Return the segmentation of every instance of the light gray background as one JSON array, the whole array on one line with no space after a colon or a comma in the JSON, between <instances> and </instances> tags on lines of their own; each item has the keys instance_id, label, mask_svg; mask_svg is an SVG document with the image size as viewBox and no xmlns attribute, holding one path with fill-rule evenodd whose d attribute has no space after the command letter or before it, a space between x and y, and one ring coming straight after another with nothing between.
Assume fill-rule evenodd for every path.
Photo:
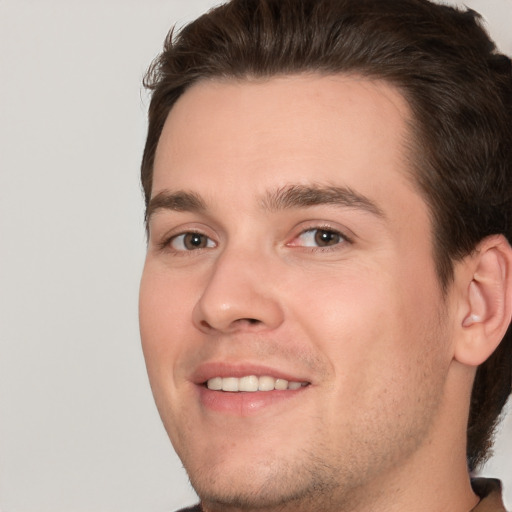
<instances>
[{"instance_id":1,"label":"light gray background","mask_svg":"<svg viewBox=\"0 0 512 512\"><path fill-rule=\"evenodd\" d=\"M210 0L88 0L0 0L0 506L4 512L148 512L171 511L196 499L161 427L148 387L138 336L137 317L138 282L144 255L143 211L137 171L145 137L147 98L140 85L144 70L158 51L170 25L192 19L217 2ZM512 0L473 0L466 3L485 14L491 25L491 31L504 51L512 55ZM504 423L496 450L499 454L484 471L505 480L508 504L512 508L512 413Z\"/></svg>"}]
</instances>

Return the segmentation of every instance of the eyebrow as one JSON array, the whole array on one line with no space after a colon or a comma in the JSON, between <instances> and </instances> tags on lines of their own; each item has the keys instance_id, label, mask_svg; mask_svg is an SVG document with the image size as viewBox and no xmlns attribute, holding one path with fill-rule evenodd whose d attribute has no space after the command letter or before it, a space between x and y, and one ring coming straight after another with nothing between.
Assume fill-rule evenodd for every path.
<instances>
[{"instance_id":1,"label":"eyebrow","mask_svg":"<svg viewBox=\"0 0 512 512\"><path fill-rule=\"evenodd\" d=\"M159 210L170 210L180 212L201 212L207 209L205 202L199 195L193 192L181 191L171 192L164 190L152 198L151 199L146 210L145 219L146 223L148 223L152 215L156 213Z\"/></svg>"},{"instance_id":2,"label":"eyebrow","mask_svg":"<svg viewBox=\"0 0 512 512\"><path fill-rule=\"evenodd\" d=\"M332 186L291 184L266 193L260 200L260 204L263 209L272 212L284 210L304 208L321 205L331 205L359 209L381 218L385 217L384 212L371 200L365 196L352 190L348 187ZM151 198L146 211L145 220L148 225L151 216L160 210L168 210L180 212L203 212L207 210L207 205L201 196L193 192L183 190L174 192L164 191Z\"/></svg>"},{"instance_id":3,"label":"eyebrow","mask_svg":"<svg viewBox=\"0 0 512 512\"><path fill-rule=\"evenodd\" d=\"M287 209L310 207L320 205L331 205L359 209L367 212L381 218L385 217L384 212L379 208L377 204L365 196L354 191L350 187L294 184L279 188L275 191L267 192L262 200L262 204L263 208L272 212Z\"/></svg>"}]
</instances>

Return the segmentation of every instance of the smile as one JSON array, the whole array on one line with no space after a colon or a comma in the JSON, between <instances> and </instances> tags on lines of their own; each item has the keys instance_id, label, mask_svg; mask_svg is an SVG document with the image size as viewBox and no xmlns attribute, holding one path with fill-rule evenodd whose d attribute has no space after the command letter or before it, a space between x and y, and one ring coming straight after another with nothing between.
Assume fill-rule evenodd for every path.
<instances>
[{"instance_id":1,"label":"smile","mask_svg":"<svg viewBox=\"0 0 512 512\"><path fill-rule=\"evenodd\" d=\"M307 382L289 381L284 379L276 378L269 376L260 376L250 375L239 378L235 377L216 377L209 379L206 383L207 388L214 391L237 392L253 392L262 391L285 390L296 390L309 384Z\"/></svg>"}]
</instances>

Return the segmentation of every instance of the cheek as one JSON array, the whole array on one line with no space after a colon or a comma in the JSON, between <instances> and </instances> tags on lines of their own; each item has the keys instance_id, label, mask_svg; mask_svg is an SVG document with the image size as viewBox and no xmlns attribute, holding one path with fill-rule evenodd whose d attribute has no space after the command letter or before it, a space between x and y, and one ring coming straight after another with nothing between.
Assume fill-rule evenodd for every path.
<instances>
[{"instance_id":1,"label":"cheek","mask_svg":"<svg viewBox=\"0 0 512 512\"><path fill-rule=\"evenodd\" d=\"M327 275L316 275L302 281L301 289L296 289L288 299L293 302L293 308L296 312L296 317L307 331L311 338L328 350L358 352L364 345L378 343L378 334L382 335L389 325L390 313L393 308L392 302L395 298L382 278L379 280L372 277L375 273L369 268L353 268L349 269L339 269Z\"/></svg>"},{"instance_id":2,"label":"cheek","mask_svg":"<svg viewBox=\"0 0 512 512\"><path fill-rule=\"evenodd\" d=\"M379 380L395 380L408 374L417 362L431 350L425 341L432 338L432 331L436 329L439 322L438 314L439 298L435 285L427 277L421 288L422 293L417 293L417 281L413 286L403 273L382 272L382 265L378 268L358 266L344 273L343 269L329 277L317 275L303 281L300 289L295 288L295 293L289 297L295 318L309 338L326 358L341 387L368 389Z\"/></svg>"},{"instance_id":3,"label":"cheek","mask_svg":"<svg viewBox=\"0 0 512 512\"><path fill-rule=\"evenodd\" d=\"M193 342L191 334L192 328L189 296L193 287L186 283L169 277L168 273L158 271L158 267L146 264L141 281L139 301L139 317L142 346L149 380L157 408L168 433L177 451L180 444L179 439L182 434L179 430L175 411L183 411L187 407L183 402L187 395L183 395L183 377L179 369L180 362L183 358L183 353Z\"/></svg>"},{"instance_id":4,"label":"cheek","mask_svg":"<svg viewBox=\"0 0 512 512\"><path fill-rule=\"evenodd\" d=\"M162 368L168 373L172 369L186 339L186 329L190 324L190 307L187 298L187 287L179 281L171 279L165 272L159 272L147 264L142 275L139 299L139 317L142 345L150 379Z\"/></svg>"},{"instance_id":5,"label":"cheek","mask_svg":"<svg viewBox=\"0 0 512 512\"><path fill-rule=\"evenodd\" d=\"M386 280L381 273L366 269L358 275L344 276L328 282L317 280L315 286L306 286L310 291L307 306L297 300L296 308L301 310L302 328L325 359L330 370L326 378L324 392L324 408L320 415L330 436L343 444L338 432L351 432L356 444L358 439L381 438L387 443L396 443L401 430L412 444L417 433L430 423L443 388L443 380L450 359L446 350L447 334L439 317L439 297L434 286L424 283L424 294L414 293L406 283L390 276Z\"/></svg>"}]
</instances>

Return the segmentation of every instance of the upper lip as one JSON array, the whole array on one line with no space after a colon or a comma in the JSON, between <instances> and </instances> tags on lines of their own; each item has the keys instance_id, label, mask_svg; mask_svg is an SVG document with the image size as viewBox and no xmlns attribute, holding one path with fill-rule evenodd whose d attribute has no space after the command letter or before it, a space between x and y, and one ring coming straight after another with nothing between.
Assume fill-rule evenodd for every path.
<instances>
[{"instance_id":1,"label":"upper lip","mask_svg":"<svg viewBox=\"0 0 512 512\"><path fill-rule=\"evenodd\" d=\"M219 377L233 377L240 378L251 375L260 376L269 376L278 379L284 379L288 381L299 382L311 382L303 376L284 370L260 364L246 363L238 363L234 364L220 361L216 362L211 361L201 364L196 368L191 377L192 381L197 384L202 384L212 378Z\"/></svg>"}]
</instances>

